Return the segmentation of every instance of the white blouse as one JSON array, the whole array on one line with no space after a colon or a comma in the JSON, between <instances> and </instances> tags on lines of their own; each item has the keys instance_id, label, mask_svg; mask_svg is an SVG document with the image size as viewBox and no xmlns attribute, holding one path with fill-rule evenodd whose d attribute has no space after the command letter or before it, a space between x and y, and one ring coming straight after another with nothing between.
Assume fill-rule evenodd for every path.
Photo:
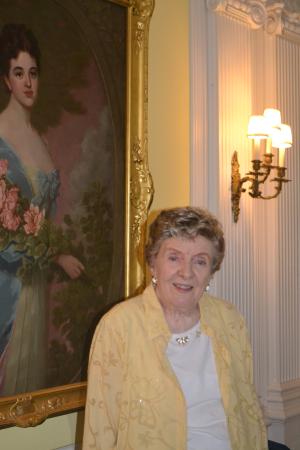
<instances>
[{"instance_id":1,"label":"white blouse","mask_svg":"<svg viewBox=\"0 0 300 450\"><path fill-rule=\"evenodd\" d=\"M200 322L191 329L183 333L177 334L173 334L167 348L166 354L180 384L186 401L187 409L188 450L231 450L230 442L227 428L227 424L218 383L216 368L210 338L200 332Z\"/></svg>"}]
</instances>

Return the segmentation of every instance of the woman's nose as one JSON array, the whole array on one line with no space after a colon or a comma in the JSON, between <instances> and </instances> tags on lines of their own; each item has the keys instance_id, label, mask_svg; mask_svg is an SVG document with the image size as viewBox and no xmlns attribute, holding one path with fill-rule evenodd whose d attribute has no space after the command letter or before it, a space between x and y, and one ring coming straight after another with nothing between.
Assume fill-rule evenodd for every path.
<instances>
[{"instance_id":1,"label":"woman's nose","mask_svg":"<svg viewBox=\"0 0 300 450\"><path fill-rule=\"evenodd\" d=\"M27 87L31 87L31 78L29 74L28 74L26 75L25 76L25 84Z\"/></svg>"},{"instance_id":2,"label":"woman's nose","mask_svg":"<svg viewBox=\"0 0 300 450\"><path fill-rule=\"evenodd\" d=\"M180 274L185 278L187 278L191 277L192 273L192 264L188 261L183 261L180 268Z\"/></svg>"}]
</instances>

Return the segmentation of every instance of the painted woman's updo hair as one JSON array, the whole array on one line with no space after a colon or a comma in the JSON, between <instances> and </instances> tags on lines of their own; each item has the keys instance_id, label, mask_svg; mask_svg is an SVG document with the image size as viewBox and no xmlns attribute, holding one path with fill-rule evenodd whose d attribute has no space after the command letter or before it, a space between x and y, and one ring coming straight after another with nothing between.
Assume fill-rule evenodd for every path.
<instances>
[{"instance_id":1,"label":"painted woman's updo hair","mask_svg":"<svg viewBox=\"0 0 300 450\"><path fill-rule=\"evenodd\" d=\"M31 30L27 28L24 24L5 24L2 29L0 35L0 76L8 76L9 72L11 59L15 59L21 51L29 53L35 60L39 71L40 71L40 61L41 57L38 42Z\"/></svg>"}]
</instances>

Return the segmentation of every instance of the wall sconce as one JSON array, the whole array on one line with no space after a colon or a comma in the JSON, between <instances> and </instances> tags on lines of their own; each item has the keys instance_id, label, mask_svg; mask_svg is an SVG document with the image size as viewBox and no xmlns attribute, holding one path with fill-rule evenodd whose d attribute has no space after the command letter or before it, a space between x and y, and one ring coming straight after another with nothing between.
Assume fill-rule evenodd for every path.
<instances>
[{"instance_id":1,"label":"wall sconce","mask_svg":"<svg viewBox=\"0 0 300 450\"><path fill-rule=\"evenodd\" d=\"M277 197L281 191L283 183L291 181L285 178L286 167L284 167L284 163L285 149L292 146L292 134L290 126L281 123L281 115L279 110L273 109L265 109L264 115L250 117L248 127L248 138L252 139L252 169L242 178L239 172L239 164L236 150L233 155L231 164L232 168L231 177L231 192L232 210L234 222L238 221L239 214L240 210L239 206L241 194L247 190L244 186L245 183L249 183L248 192L251 197L267 200ZM268 181L274 183L274 194L264 196L260 189L261 185L265 183L273 169L276 176ZM278 149L277 165L272 164L274 155L272 152L272 148ZM262 151L264 152L262 161L259 157Z\"/></svg>"}]
</instances>

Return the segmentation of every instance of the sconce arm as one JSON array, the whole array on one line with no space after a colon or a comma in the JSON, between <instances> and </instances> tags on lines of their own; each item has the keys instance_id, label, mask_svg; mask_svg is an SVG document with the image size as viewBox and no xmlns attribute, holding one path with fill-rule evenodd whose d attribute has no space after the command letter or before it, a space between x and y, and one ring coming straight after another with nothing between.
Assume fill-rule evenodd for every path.
<instances>
[{"instance_id":1,"label":"sconce arm","mask_svg":"<svg viewBox=\"0 0 300 450\"><path fill-rule=\"evenodd\" d=\"M282 189L283 182L284 183L286 183L291 181L291 180L283 178L276 177L276 178L271 179L270 182L277 182L277 184L275 187L275 194L267 196L260 195L260 198L264 200L267 200L275 198L279 195Z\"/></svg>"},{"instance_id":2,"label":"sconce arm","mask_svg":"<svg viewBox=\"0 0 300 450\"><path fill-rule=\"evenodd\" d=\"M240 207L239 208L241 194L247 190L242 186L249 181L250 185L248 192L252 198L259 198L267 200L277 197L281 192L283 183L291 181L285 178L285 174L286 168L272 165L272 155L269 154L265 155L264 162L257 160L252 160L252 170L246 174L246 176L242 178L239 171L239 164L236 150L234 151L231 163L232 168L231 175L231 194L232 210L234 222L237 222L239 217ZM274 195L264 196L259 188L268 178L273 169L277 171L277 176L269 181L272 182L276 182Z\"/></svg>"}]
</instances>

